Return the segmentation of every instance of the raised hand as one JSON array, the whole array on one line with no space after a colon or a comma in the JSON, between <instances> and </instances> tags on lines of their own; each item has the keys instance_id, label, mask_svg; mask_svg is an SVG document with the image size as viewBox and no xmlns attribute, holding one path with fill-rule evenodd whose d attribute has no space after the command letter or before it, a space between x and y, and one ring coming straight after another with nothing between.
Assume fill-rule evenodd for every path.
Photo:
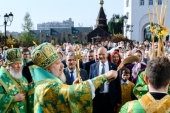
<instances>
[{"instance_id":1,"label":"raised hand","mask_svg":"<svg viewBox=\"0 0 170 113\"><path fill-rule=\"evenodd\" d=\"M111 70L105 73L105 74L108 80L112 80L111 79L113 80L117 78L118 74L118 72L113 70Z\"/></svg>"},{"instance_id":2,"label":"raised hand","mask_svg":"<svg viewBox=\"0 0 170 113\"><path fill-rule=\"evenodd\" d=\"M81 77L80 79L78 78L77 77L73 83L74 84L78 84L82 82L82 81Z\"/></svg>"}]
</instances>

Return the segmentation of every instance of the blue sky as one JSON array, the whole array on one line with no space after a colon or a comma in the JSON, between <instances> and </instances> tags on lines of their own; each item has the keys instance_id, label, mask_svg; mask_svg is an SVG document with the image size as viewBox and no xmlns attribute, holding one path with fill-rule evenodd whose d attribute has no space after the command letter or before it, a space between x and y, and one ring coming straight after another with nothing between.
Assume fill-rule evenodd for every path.
<instances>
[{"instance_id":1,"label":"blue sky","mask_svg":"<svg viewBox=\"0 0 170 113\"><path fill-rule=\"evenodd\" d=\"M96 18L97 18L100 6L99 2L101 1L99 0L0 0L0 16L1 14L0 21L0 25L2 25L4 21L3 17L5 13L10 13L11 11L14 15L14 19L11 26L6 28L8 29L6 30L21 32L22 30L21 24L24 22L23 19L25 15L26 12L29 12L31 16L32 21L34 24L34 30L38 29L37 28L37 23L56 21L62 22L63 20L67 20L68 18L72 18L75 27L78 26L78 23L82 24L83 22L83 27L87 27L94 26L96 22ZM108 21L109 21L113 14L119 14L123 15L123 0L104 0L104 9L107 16ZM4 27L0 27L0 31L4 32Z\"/></svg>"}]
</instances>

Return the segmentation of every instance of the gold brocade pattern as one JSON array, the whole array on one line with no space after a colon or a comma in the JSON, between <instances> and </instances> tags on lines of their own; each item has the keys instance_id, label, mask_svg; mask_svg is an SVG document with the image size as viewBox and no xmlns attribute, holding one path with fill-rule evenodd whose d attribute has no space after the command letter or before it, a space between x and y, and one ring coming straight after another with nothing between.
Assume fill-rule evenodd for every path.
<instances>
[{"instance_id":1,"label":"gold brocade pattern","mask_svg":"<svg viewBox=\"0 0 170 113\"><path fill-rule=\"evenodd\" d=\"M38 67L40 66L33 66L29 67L32 77L35 83L34 89L35 87L34 94L34 113L92 113L92 106L93 108L92 99L92 93L89 81L84 81L79 84L69 85L63 84L61 80L48 72L42 68ZM104 75L100 75L95 78L91 79L92 82L95 88L97 88L105 82L106 82L106 76ZM37 76L37 75L41 75L42 76Z\"/></svg>"},{"instance_id":2,"label":"gold brocade pattern","mask_svg":"<svg viewBox=\"0 0 170 113\"><path fill-rule=\"evenodd\" d=\"M124 105L122 107L120 111L120 113L170 113L170 96L168 95L164 96L161 100L156 100L152 97L150 93L148 93L144 95L138 100L135 100L128 102Z\"/></svg>"},{"instance_id":3,"label":"gold brocade pattern","mask_svg":"<svg viewBox=\"0 0 170 113\"><path fill-rule=\"evenodd\" d=\"M93 85L94 83L95 89L96 89L107 80L106 76L105 75L102 75L98 76L92 79Z\"/></svg>"},{"instance_id":4,"label":"gold brocade pattern","mask_svg":"<svg viewBox=\"0 0 170 113\"><path fill-rule=\"evenodd\" d=\"M45 68L52 64L53 63L57 60L59 59L59 57L56 52L53 46L49 43L44 43L42 44L37 47L36 48L32 53L31 56L32 60L34 63L34 64L39 66L43 68Z\"/></svg>"},{"instance_id":5,"label":"gold brocade pattern","mask_svg":"<svg viewBox=\"0 0 170 113\"><path fill-rule=\"evenodd\" d=\"M0 113L27 113L27 99L23 100L25 101L15 102L15 95L16 95L22 91L22 92L27 93L28 91L28 85L27 81L23 76L22 78L18 81L14 80L14 79L4 67L1 67L0 74L1 72L0 79L0 102L1 104L0 109ZM19 85L18 83L20 81Z\"/></svg>"},{"instance_id":6,"label":"gold brocade pattern","mask_svg":"<svg viewBox=\"0 0 170 113\"><path fill-rule=\"evenodd\" d=\"M22 55L20 54L22 54L19 48L13 48L11 49L10 49L6 51L5 52L6 59L7 63L12 63L16 61L22 61Z\"/></svg>"},{"instance_id":7,"label":"gold brocade pattern","mask_svg":"<svg viewBox=\"0 0 170 113\"><path fill-rule=\"evenodd\" d=\"M141 97L141 99L139 99L140 104L142 105L146 112L147 111L149 113L166 113L167 111L170 107L170 96L168 95L167 95L160 100L156 100L152 97L150 93L147 93L147 94Z\"/></svg>"},{"instance_id":8,"label":"gold brocade pattern","mask_svg":"<svg viewBox=\"0 0 170 113\"><path fill-rule=\"evenodd\" d=\"M60 83L61 82L57 80L59 79L53 80L49 79L49 80L44 81L40 81L37 85L36 83L35 92L35 97L34 106L35 104L34 112L37 113L42 113L40 112L49 113L91 113L92 111L92 99L91 94L90 87L88 82L83 82L82 84L72 85L71 86Z\"/></svg>"},{"instance_id":9,"label":"gold brocade pattern","mask_svg":"<svg viewBox=\"0 0 170 113\"><path fill-rule=\"evenodd\" d=\"M58 78L54 79L48 79L42 80L36 83L35 87L34 100L34 113L43 113L41 112L48 113L92 113L92 105L93 107L92 100L92 94L90 86L88 81L85 81L79 84L70 85L66 85L61 82ZM91 80L92 81L95 88L97 88L106 81L106 77L105 75L101 75Z\"/></svg>"}]
</instances>

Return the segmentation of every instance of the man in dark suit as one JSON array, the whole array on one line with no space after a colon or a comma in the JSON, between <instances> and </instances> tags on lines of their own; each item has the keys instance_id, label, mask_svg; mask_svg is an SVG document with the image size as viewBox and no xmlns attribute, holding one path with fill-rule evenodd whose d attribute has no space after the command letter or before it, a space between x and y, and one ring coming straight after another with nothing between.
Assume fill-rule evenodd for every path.
<instances>
[{"instance_id":1,"label":"man in dark suit","mask_svg":"<svg viewBox=\"0 0 170 113\"><path fill-rule=\"evenodd\" d=\"M22 74L27 80L29 84L33 82L33 80L31 74L29 70L29 66L33 65L35 64L31 61L27 62L23 67Z\"/></svg>"},{"instance_id":2,"label":"man in dark suit","mask_svg":"<svg viewBox=\"0 0 170 113\"><path fill-rule=\"evenodd\" d=\"M83 70L84 68L87 72L89 76L90 66L91 64L95 63L94 56L94 51L93 50L89 50L87 53L88 60L89 61L83 64Z\"/></svg>"},{"instance_id":3,"label":"man in dark suit","mask_svg":"<svg viewBox=\"0 0 170 113\"><path fill-rule=\"evenodd\" d=\"M74 82L77 77L77 76L76 61L74 57L74 53L68 53L68 55L66 57L66 63L67 67L64 69L64 73L66 77L66 84L70 85ZM88 79L88 75L86 70L80 68L80 75L82 80L84 81Z\"/></svg>"},{"instance_id":4,"label":"man in dark suit","mask_svg":"<svg viewBox=\"0 0 170 113\"><path fill-rule=\"evenodd\" d=\"M74 47L72 45L68 45L65 50L65 52L66 56L69 52L74 52ZM64 66L65 69L67 67L66 63L66 59L65 59L63 60L62 61L62 62Z\"/></svg>"},{"instance_id":5,"label":"man in dark suit","mask_svg":"<svg viewBox=\"0 0 170 113\"><path fill-rule=\"evenodd\" d=\"M65 50L66 54L66 56L69 52L73 52L74 54L75 51L73 46L72 45L68 45L66 48L66 52ZM65 59L63 60L62 61L62 62L64 66L65 69L67 67L66 63L66 59ZM81 60L79 63L80 64L80 68L83 68L83 64Z\"/></svg>"},{"instance_id":6,"label":"man in dark suit","mask_svg":"<svg viewBox=\"0 0 170 113\"><path fill-rule=\"evenodd\" d=\"M121 103L121 90L119 77L117 77L113 82L112 80L108 86L105 82L100 88L97 89L95 93L95 97L93 101L93 113L114 113L114 107L115 107ZM110 70L117 70L117 65L108 61L107 58L107 51L104 47L100 47L97 52L99 60L99 62L97 62L91 65L90 68L90 73L89 75L90 79L95 77L99 75L109 71Z\"/></svg>"},{"instance_id":7,"label":"man in dark suit","mask_svg":"<svg viewBox=\"0 0 170 113\"><path fill-rule=\"evenodd\" d=\"M62 59L62 62L64 66L65 69L67 67L66 60L65 58L63 61ZM80 61L79 60L80 68L83 68L83 63L84 62Z\"/></svg>"}]
</instances>

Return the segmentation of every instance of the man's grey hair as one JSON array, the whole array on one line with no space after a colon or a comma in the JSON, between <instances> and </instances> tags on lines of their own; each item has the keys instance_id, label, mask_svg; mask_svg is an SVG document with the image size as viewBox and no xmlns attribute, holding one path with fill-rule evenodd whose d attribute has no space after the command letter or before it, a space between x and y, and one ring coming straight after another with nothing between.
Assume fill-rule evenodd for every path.
<instances>
[{"instance_id":1,"label":"man's grey hair","mask_svg":"<svg viewBox=\"0 0 170 113\"><path fill-rule=\"evenodd\" d=\"M74 50L74 47L72 45L68 45L65 50L66 52L67 53L68 53L68 49L71 48Z\"/></svg>"},{"instance_id":2,"label":"man's grey hair","mask_svg":"<svg viewBox=\"0 0 170 113\"><path fill-rule=\"evenodd\" d=\"M69 52L66 57L66 61L68 57L73 56L76 54L73 52Z\"/></svg>"}]
</instances>

